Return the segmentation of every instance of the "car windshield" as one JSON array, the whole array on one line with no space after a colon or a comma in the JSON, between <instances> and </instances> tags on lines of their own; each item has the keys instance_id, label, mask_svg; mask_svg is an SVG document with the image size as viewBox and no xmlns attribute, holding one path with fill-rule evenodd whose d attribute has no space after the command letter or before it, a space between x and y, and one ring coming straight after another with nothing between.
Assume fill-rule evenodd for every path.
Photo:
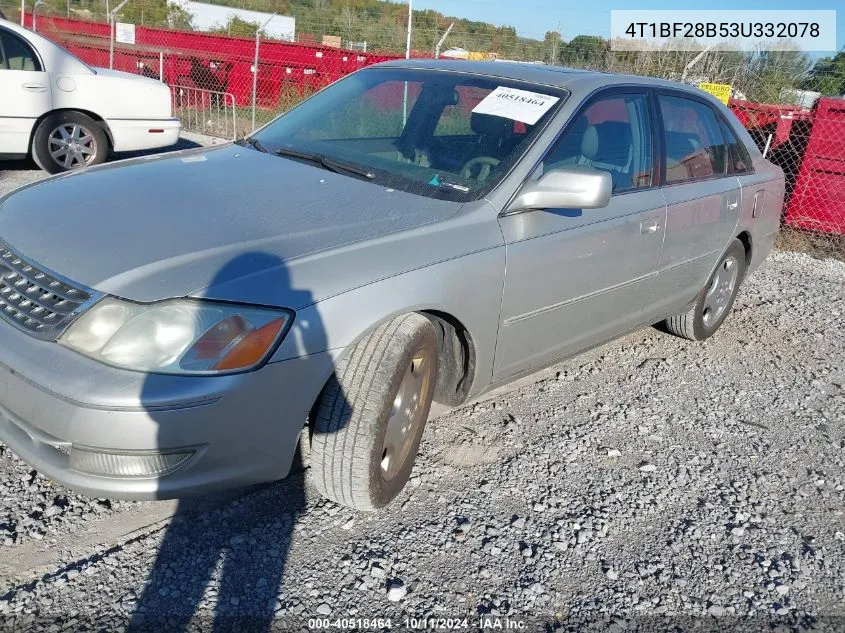
<instances>
[{"instance_id":1,"label":"car windshield","mask_svg":"<svg viewBox=\"0 0 845 633\"><path fill-rule=\"evenodd\" d=\"M395 189L441 199L465 201L479 198L499 182L522 155L568 95L563 89L458 72L386 68L365 69L335 83L256 133L252 138L253 146L290 159L304 161L353 177L359 177Z\"/></svg>"}]
</instances>

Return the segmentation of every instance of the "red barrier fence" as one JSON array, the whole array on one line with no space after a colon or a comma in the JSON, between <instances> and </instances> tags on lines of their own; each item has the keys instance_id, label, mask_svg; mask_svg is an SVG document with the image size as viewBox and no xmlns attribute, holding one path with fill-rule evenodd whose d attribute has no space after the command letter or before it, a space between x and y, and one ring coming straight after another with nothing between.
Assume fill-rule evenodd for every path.
<instances>
[{"instance_id":1,"label":"red barrier fence","mask_svg":"<svg viewBox=\"0 0 845 633\"><path fill-rule=\"evenodd\" d=\"M237 106L250 106L252 101L252 71L255 55L255 39L214 34L135 26L134 44L115 43L113 65L115 69L161 79L167 83L233 94ZM362 67L396 57L317 45L309 45L262 39L260 43L256 97L257 106L274 110L289 108L290 103ZM49 16L39 16L37 23L39 32L60 44L91 66L109 67L109 24ZM31 26L31 14L26 15L27 26Z\"/></svg>"},{"instance_id":2,"label":"red barrier fence","mask_svg":"<svg viewBox=\"0 0 845 633\"><path fill-rule=\"evenodd\" d=\"M786 176L787 192L784 221L787 226L832 234L845 235L845 99L821 98L812 109L784 105L762 104L747 101L731 100L730 107L737 117L750 132L767 158L782 168Z\"/></svg>"},{"instance_id":3,"label":"red barrier fence","mask_svg":"<svg viewBox=\"0 0 845 633\"><path fill-rule=\"evenodd\" d=\"M811 133L802 159L795 186L786 211L786 224L806 229L841 234L845 234L845 100L822 99L816 110Z\"/></svg>"}]
</instances>

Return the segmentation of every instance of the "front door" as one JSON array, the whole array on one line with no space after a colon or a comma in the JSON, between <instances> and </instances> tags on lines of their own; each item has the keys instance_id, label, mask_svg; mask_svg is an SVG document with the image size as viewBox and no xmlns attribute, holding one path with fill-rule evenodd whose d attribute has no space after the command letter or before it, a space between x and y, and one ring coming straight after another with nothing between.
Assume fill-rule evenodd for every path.
<instances>
[{"instance_id":1,"label":"front door","mask_svg":"<svg viewBox=\"0 0 845 633\"><path fill-rule=\"evenodd\" d=\"M608 207L597 209L543 209L502 215L500 223L506 242L506 276L493 378L495 382L535 369L599 343L640 324L645 303L651 294L663 240L666 206L654 174L653 127L650 120L648 94L615 89L593 98L573 119L537 170L544 172L560 167L581 166L608 171L613 179L613 194Z\"/></svg>"},{"instance_id":2,"label":"front door","mask_svg":"<svg viewBox=\"0 0 845 633\"><path fill-rule=\"evenodd\" d=\"M0 154L24 154L28 152L32 130L37 118L51 109L52 103L49 75L44 70L34 49L18 35L0 27L0 109Z\"/></svg>"}]
</instances>

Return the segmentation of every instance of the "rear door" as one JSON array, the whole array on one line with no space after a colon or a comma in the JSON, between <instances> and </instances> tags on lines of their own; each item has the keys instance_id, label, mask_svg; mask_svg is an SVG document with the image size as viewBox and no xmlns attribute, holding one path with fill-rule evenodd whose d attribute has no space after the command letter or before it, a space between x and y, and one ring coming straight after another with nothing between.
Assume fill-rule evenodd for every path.
<instances>
[{"instance_id":1,"label":"rear door","mask_svg":"<svg viewBox=\"0 0 845 633\"><path fill-rule=\"evenodd\" d=\"M663 161L664 179L663 193L667 204L667 217L665 239L659 266L654 300L647 308L647 314L657 317L679 310L702 289L718 259L733 236L739 219L742 203L739 181L729 168L729 157L718 113L705 101L687 93L660 90L657 95L665 160Z\"/></svg>"},{"instance_id":2,"label":"rear door","mask_svg":"<svg viewBox=\"0 0 845 633\"><path fill-rule=\"evenodd\" d=\"M51 109L52 103L49 75L45 70L34 48L20 36L0 26L0 154L24 154L28 152L32 129L37 118Z\"/></svg>"},{"instance_id":3,"label":"rear door","mask_svg":"<svg viewBox=\"0 0 845 633\"><path fill-rule=\"evenodd\" d=\"M609 339L641 323L643 307L652 294L665 223L665 204L655 176L654 136L648 90L640 88L606 90L592 99L575 115L535 173L544 173L560 167L587 167L610 172L613 182L613 193L608 207L596 209L537 209L502 215L499 220L506 242L506 276L493 380L500 380L534 369Z\"/></svg>"},{"instance_id":4,"label":"rear door","mask_svg":"<svg viewBox=\"0 0 845 633\"><path fill-rule=\"evenodd\" d=\"M719 117L728 152L728 171L738 178L741 189L741 222L744 226L749 225L754 232L754 240L768 238L779 229L782 208L782 201L776 190L772 190L771 182L772 174L766 170L761 173L755 173L753 162L744 144L738 137L732 126L724 117Z\"/></svg>"}]
</instances>

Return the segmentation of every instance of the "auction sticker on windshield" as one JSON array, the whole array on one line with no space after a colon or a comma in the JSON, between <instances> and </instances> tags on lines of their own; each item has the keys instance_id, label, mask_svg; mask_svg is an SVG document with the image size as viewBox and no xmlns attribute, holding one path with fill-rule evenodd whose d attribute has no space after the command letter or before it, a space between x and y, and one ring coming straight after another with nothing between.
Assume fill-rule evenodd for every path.
<instances>
[{"instance_id":1,"label":"auction sticker on windshield","mask_svg":"<svg viewBox=\"0 0 845 633\"><path fill-rule=\"evenodd\" d=\"M493 115L518 121L532 126L560 99L557 97L518 89L499 86L485 97L471 112L475 113Z\"/></svg>"}]
</instances>

